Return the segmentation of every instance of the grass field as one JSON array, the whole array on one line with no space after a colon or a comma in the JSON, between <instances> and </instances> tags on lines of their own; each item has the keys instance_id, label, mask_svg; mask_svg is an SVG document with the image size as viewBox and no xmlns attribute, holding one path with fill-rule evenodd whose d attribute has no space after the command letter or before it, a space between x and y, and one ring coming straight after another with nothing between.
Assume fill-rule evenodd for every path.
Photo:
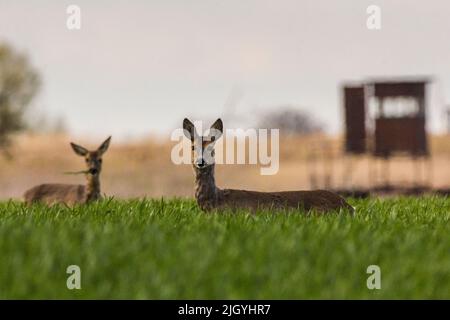
<instances>
[{"instance_id":1,"label":"grass field","mask_svg":"<svg viewBox=\"0 0 450 320\"><path fill-rule=\"evenodd\" d=\"M441 197L375 200L350 200L357 208L357 215L353 218L347 215L307 216L298 212L246 214L203 214L192 200L138 200L120 201L110 199L84 207L69 208L61 207L46 208L38 205L28 208L19 203L10 201L0 204L0 298L135 298L139 299L212 298L260 299L361 298L450 298L450 199ZM381 290L370 290L366 287L367 267L374 264L381 267ZM81 290L68 290L66 268L70 265L78 265L81 269Z\"/></svg>"}]
</instances>

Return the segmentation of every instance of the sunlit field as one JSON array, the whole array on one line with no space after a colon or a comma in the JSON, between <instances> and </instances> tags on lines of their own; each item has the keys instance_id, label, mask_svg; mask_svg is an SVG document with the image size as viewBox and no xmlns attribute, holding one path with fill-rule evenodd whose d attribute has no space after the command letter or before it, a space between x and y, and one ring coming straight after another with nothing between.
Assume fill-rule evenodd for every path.
<instances>
[{"instance_id":1,"label":"sunlit field","mask_svg":"<svg viewBox=\"0 0 450 320\"><path fill-rule=\"evenodd\" d=\"M324 188L327 175L330 174L330 188L369 187L370 170L378 168L379 180L370 183L381 183L382 173L386 169L381 161L369 161L367 157L344 158L342 152L342 140L338 137L315 136L307 137L280 137L280 168L276 175L260 175L260 165L216 165L216 183L220 187L267 191L311 189L311 176L316 176L317 187ZM116 198L157 197L193 197L194 180L191 165L174 165L170 159L172 147L177 143L155 137L125 143L117 141L113 135L110 148L104 157L103 170L101 176L102 193ZM34 185L46 182L75 183L84 183L84 177L80 175L65 175L63 172L85 170L84 160L73 152L69 144L74 138L64 135L23 135L15 138L13 146L10 151L12 158L0 157L0 199L20 199L24 191ZM418 166L408 158L394 158L389 165L390 182L395 184L412 185L416 178L421 182L425 181L427 175L424 170L429 170L430 183L436 188L450 187L450 136L434 136L430 138L432 157L429 166ZM74 139L85 147L96 148L105 137L87 140Z\"/></svg>"},{"instance_id":2,"label":"sunlit field","mask_svg":"<svg viewBox=\"0 0 450 320\"><path fill-rule=\"evenodd\" d=\"M307 215L302 211L280 212L261 212L251 216L247 212L205 214L200 211L194 201L178 199L138 200L120 200L108 199L90 205L71 208L60 206L49 208L38 205L27 207L18 202L4 202L0 204L0 298L24 298L41 299L79 298L196 299L206 298L259 299L302 299L321 298L332 299L431 298L450 299L450 199L442 197L424 197L377 200L348 200L358 209L355 218L345 214L324 215ZM65 284L69 275L65 271L70 264L81 268L81 290L69 290ZM366 283L369 276L366 272L368 265L378 265L381 271L381 290L368 290Z\"/></svg>"}]
</instances>

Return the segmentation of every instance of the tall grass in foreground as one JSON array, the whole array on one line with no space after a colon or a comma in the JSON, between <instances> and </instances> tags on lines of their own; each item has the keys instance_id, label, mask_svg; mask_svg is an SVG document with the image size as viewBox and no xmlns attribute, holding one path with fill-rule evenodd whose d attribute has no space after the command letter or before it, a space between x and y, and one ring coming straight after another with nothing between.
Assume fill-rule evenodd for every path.
<instances>
[{"instance_id":1,"label":"tall grass in foreground","mask_svg":"<svg viewBox=\"0 0 450 320\"><path fill-rule=\"evenodd\" d=\"M110 298L165 299L185 298L288 299L337 298L450 298L450 199L438 197L377 200L350 200L357 208L357 215L353 218L347 215L306 215L301 212L264 212L254 215L245 213L203 214L192 200L132 200L128 201L106 200L84 207L67 208L62 206L48 208L37 205L28 208L17 202L0 203L0 298ZM70 265L78 265L81 269L81 290L68 290L66 268ZM374 264L381 268L381 290L369 290L366 285L368 266Z\"/></svg>"}]
</instances>

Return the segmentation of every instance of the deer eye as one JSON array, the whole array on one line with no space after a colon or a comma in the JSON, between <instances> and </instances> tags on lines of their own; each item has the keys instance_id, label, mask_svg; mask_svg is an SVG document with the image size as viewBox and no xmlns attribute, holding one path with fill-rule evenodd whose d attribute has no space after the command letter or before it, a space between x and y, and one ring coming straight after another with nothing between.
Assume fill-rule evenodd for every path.
<instances>
[{"instance_id":1,"label":"deer eye","mask_svg":"<svg viewBox=\"0 0 450 320\"><path fill-rule=\"evenodd\" d=\"M85 158L85 161L86 163L90 161L89 160L88 158Z\"/></svg>"},{"instance_id":2,"label":"deer eye","mask_svg":"<svg viewBox=\"0 0 450 320\"><path fill-rule=\"evenodd\" d=\"M99 163L102 163L102 159L98 159Z\"/></svg>"}]
</instances>

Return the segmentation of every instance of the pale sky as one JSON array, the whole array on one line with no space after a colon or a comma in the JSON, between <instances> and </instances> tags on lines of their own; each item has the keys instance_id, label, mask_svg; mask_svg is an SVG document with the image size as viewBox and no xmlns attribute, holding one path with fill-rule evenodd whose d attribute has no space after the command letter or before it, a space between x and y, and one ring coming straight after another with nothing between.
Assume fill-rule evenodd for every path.
<instances>
[{"instance_id":1,"label":"pale sky","mask_svg":"<svg viewBox=\"0 0 450 320\"><path fill-rule=\"evenodd\" d=\"M189 115L193 120L214 119L223 115L225 101L234 93L239 92L233 117L242 121L225 121L225 126L253 125L259 112L282 105L293 105L309 110L326 125L330 133L341 132L341 106L339 86L344 81L353 81L380 76L432 76L435 81L430 87L429 106L429 128L436 132L444 128L443 107L450 102L450 2L446 0L386 0L382 1L348 0L335 1L325 0L202 0L104 1L58 0L20 1L0 0L0 41L6 41L20 51L28 54L33 65L43 76L43 88L34 105L35 110L64 118L73 136L103 136L109 134L122 138L168 134L173 128L181 126L182 119ZM71 3L81 7L81 30L71 31L66 28L67 8ZM381 31L368 30L366 9L371 3L381 7Z\"/></svg>"}]
</instances>

